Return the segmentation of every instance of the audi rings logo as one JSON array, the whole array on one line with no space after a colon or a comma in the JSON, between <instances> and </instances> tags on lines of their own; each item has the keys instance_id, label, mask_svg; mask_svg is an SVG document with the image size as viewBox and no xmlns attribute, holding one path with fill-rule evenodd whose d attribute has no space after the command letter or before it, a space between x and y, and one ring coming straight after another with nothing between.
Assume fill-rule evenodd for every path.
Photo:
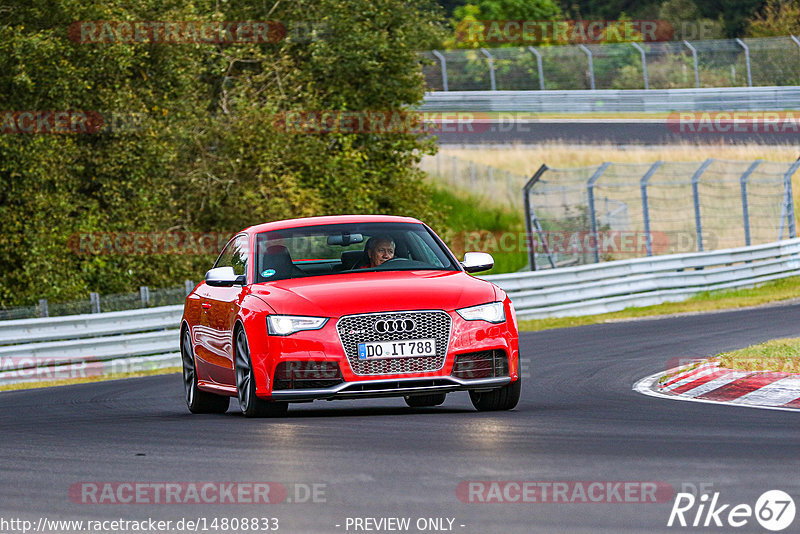
<instances>
[{"instance_id":1,"label":"audi rings logo","mask_svg":"<svg viewBox=\"0 0 800 534\"><path fill-rule=\"evenodd\" d=\"M398 319L396 320L379 320L375 322L374 327L375 331L382 334L387 333L397 333L410 332L414 330L416 326L414 321L410 319Z\"/></svg>"}]
</instances>

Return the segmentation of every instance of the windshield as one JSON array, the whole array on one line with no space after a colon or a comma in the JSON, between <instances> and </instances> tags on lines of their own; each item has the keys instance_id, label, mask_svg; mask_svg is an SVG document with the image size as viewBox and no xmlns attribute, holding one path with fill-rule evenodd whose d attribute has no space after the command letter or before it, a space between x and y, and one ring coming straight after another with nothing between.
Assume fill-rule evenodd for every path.
<instances>
[{"instance_id":1,"label":"windshield","mask_svg":"<svg viewBox=\"0 0 800 534\"><path fill-rule=\"evenodd\" d=\"M261 233L256 235L256 263L255 282L259 283L292 278L341 274L340 273L397 270L460 270L450 254L441 243L424 225L411 223L354 223L303 227Z\"/></svg>"}]
</instances>

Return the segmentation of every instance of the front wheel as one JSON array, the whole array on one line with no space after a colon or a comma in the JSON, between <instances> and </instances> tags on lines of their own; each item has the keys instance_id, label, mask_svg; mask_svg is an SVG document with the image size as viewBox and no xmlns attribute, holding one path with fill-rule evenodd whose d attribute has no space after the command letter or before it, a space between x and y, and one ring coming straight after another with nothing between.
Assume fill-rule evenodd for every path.
<instances>
[{"instance_id":1,"label":"front wheel","mask_svg":"<svg viewBox=\"0 0 800 534\"><path fill-rule=\"evenodd\" d=\"M245 417L276 417L285 415L288 409L288 403L267 401L256 396L256 386L247 339L243 328L239 328L236 335L235 354L235 373L238 399L242 413Z\"/></svg>"},{"instance_id":2,"label":"front wheel","mask_svg":"<svg viewBox=\"0 0 800 534\"><path fill-rule=\"evenodd\" d=\"M229 406L230 397L217 395L200 390L198 386L196 369L193 351L189 332L187 328L182 335L181 348L181 352L186 403L191 413L197 414L204 413L225 413Z\"/></svg>"},{"instance_id":3,"label":"front wheel","mask_svg":"<svg viewBox=\"0 0 800 534\"><path fill-rule=\"evenodd\" d=\"M479 392L469 391L470 397L473 406L479 411L496 411L513 409L518 403L520 397L521 387L521 376L516 381L505 386L486 392Z\"/></svg>"}]
</instances>

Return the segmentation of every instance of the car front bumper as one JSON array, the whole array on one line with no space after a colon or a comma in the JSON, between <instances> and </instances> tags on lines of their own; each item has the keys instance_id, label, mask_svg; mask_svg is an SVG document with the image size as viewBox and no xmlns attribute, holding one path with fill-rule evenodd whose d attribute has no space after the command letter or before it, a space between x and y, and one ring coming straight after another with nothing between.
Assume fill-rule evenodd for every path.
<instances>
[{"instance_id":1,"label":"car front bumper","mask_svg":"<svg viewBox=\"0 0 800 534\"><path fill-rule=\"evenodd\" d=\"M355 399L360 398L391 397L426 394L445 393L468 390L486 391L506 385L513 381L511 377L502 377L464 380L450 376L407 378L381 379L377 380L364 380L345 382L329 388L293 390L280 390L272 392L271 399L275 401L284 401L295 402L317 400Z\"/></svg>"}]
</instances>

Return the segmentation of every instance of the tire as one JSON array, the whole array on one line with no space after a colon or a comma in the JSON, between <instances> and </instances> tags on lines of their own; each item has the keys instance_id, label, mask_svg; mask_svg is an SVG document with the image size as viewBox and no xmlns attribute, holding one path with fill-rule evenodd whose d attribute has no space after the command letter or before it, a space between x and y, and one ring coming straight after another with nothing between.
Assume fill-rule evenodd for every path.
<instances>
[{"instance_id":1,"label":"tire","mask_svg":"<svg viewBox=\"0 0 800 534\"><path fill-rule=\"evenodd\" d=\"M473 406L479 411L491 411L510 410L517 406L520 397L521 387L521 376L516 381L503 387L486 392L479 392L469 391L470 397Z\"/></svg>"},{"instance_id":2,"label":"tire","mask_svg":"<svg viewBox=\"0 0 800 534\"><path fill-rule=\"evenodd\" d=\"M212 413L225 413L229 406L230 398L226 396L221 396L200 390L198 386L195 360L189 332L187 328L182 333L181 348L181 352L183 371L183 379L187 406L190 412L195 414Z\"/></svg>"},{"instance_id":3,"label":"tire","mask_svg":"<svg viewBox=\"0 0 800 534\"><path fill-rule=\"evenodd\" d=\"M410 396L405 396L404 399L406 403L409 407L429 407L441 405L446 400L446 393L433 394Z\"/></svg>"},{"instance_id":4,"label":"tire","mask_svg":"<svg viewBox=\"0 0 800 534\"><path fill-rule=\"evenodd\" d=\"M269 401L256 397L256 385L250 356L249 347L244 329L240 327L236 331L234 352L235 372L237 392L241 411L245 417L279 417L285 415L288 409L288 403Z\"/></svg>"}]
</instances>

